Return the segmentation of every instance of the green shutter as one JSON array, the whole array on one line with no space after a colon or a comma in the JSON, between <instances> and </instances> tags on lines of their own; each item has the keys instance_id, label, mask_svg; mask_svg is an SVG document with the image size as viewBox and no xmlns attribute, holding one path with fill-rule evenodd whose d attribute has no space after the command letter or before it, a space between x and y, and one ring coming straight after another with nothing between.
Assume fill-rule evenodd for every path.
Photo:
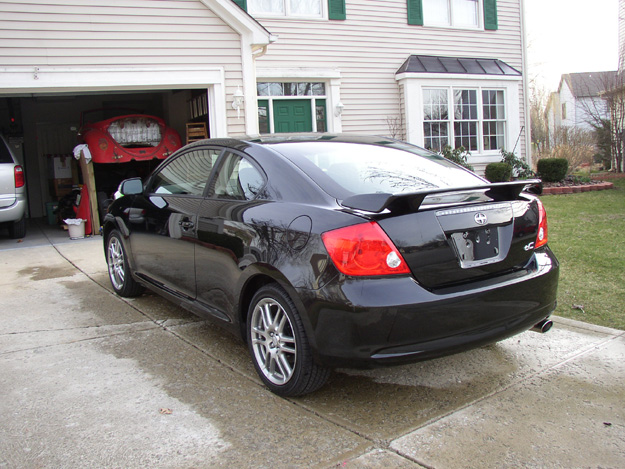
<instances>
[{"instance_id":1,"label":"green shutter","mask_svg":"<svg viewBox=\"0 0 625 469\"><path fill-rule=\"evenodd\" d=\"M497 0L483 0L484 16L484 28L487 30L498 30L497 4Z\"/></svg>"},{"instance_id":2,"label":"green shutter","mask_svg":"<svg viewBox=\"0 0 625 469\"><path fill-rule=\"evenodd\" d=\"M418 25L422 26L424 24L423 15L422 0L407 0L407 8L408 24L414 25Z\"/></svg>"},{"instance_id":3,"label":"green shutter","mask_svg":"<svg viewBox=\"0 0 625 469\"><path fill-rule=\"evenodd\" d=\"M346 20L346 13L345 0L328 0L328 11L330 20Z\"/></svg>"},{"instance_id":4,"label":"green shutter","mask_svg":"<svg viewBox=\"0 0 625 469\"><path fill-rule=\"evenodd\" d=\"M233 0L239 7L246 11L247 11L247 0Z\"/></svg>"}]
</instances>

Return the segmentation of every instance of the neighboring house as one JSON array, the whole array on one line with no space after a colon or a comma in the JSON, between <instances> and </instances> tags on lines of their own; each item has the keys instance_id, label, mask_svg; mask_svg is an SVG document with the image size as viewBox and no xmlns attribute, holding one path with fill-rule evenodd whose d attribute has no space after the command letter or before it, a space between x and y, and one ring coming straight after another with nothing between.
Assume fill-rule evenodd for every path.
<instances>
[{"instance_id":1,"label":"neighboring house","mask_svg":"<svg viewBox=\"0 0 625 469\"><path fill-rule=\"evenodd\" d=\"M21 2L0 0L0 126L23 139L32 216L40 216L51 197L47 190L48 168L44 155L72 152L82 110L116 105L137 108L162 117L184 136L186 122L206 122L211 137L280 132L324 131L374 134L399 138L436 150L447 144L466 147L471 153L470 162L481 172L488 163L500 160L500 147L525 158L528 144L523 22L521 0L121 0L98 4L85 0L66 0Z\"/></svg>"},{"instance_id":2,"label":"neighboring house","mask_svg":"<svg viewBox=\"0 0 625 469\"><path fill-rule=\"evenodd\" d=\"M609 110L605 101L601 96L604 91L613 87L616 82L617 71L608 71L604 72L591 72L563 74L557 92L551 93L545 110L546 124L551 137L558 128L563 126L592 131L600 119L610 119Z\"/></svg>"}]
</instances>

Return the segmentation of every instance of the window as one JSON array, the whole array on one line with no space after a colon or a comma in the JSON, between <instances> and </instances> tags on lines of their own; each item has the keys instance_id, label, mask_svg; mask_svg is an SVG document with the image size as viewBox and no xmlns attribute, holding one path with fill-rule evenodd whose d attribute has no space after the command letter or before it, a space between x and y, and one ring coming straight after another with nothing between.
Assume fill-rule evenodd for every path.
<instances>
[{"instance_id":1,"label":"window","mask_svg":"<svg viewBox=\"0 0 625 469\"><path fill-rule=\"evenodd\" d=\"M446 89L426 89L424 92L424 123L425 145L426 148L440 151L444 146L449 145L449 129L448 98Z\"/></svg>"},{"instance_id":2,"label":"window","mask_svg":"<svg viewBox=\"0 0 625 469\"><path fill-rule=\"evenodd\" d=\"M441 151L446 144L456 148L462 146L469 152L480 152L500 149L505 146L506 116L504 94L504 90L476 89L459 89L448 87L442 88L423 89L424 146L435 151Z\"/></svg>"},{"instance_id":3,"label":"window","mask_svg":"<svg viewBox=\"0 0 625 469\"><path fill-rule=\"evenodd\" d=\"M482 90L483 110L483 132L484 150L498 150L505 146L505 115L504 94L502 90Z\"/></svg>"},{"instance_id":4,"label":"window","mask_svg":"<svg viewBox=\"0 0 625 469\"><path fill-rule=\"evenodd\" d=\"M322 82L257 82L259 132L264 133L309 132L327 132L326 89L326 85Z\"/></svg>"},{"instance_id":5,"label":"window","mask_svg":"<svg viewBox=\"0 0 625 469\"><path fill-rule=\"evenodd\" d=\"M240 156L233 153L228 153L216 176L214 193L215 197L222 199L235 200L251 200L257 197L262 197L261 191L264 186L264 179L261 173L248 161Z\"/></svg>"},{"instance_id":6,"label":"window","mask_svg":"<svg viewBox=\"0 0 625 469\"><path fill-rule=\"evenodd\" d=\"M566 120L567 119L566 108L566 103L562 103L561 108L561 115L563 120Z\"/></svg>"},{"instance_id":7,"label":"window","mask_svg":"<svg viewBox=\"0 0 625 469\"><path fill-rule=\"evenodd\" d=\"M2 139L0 137L0 163L13 163L13 159L9 150L5 145Z\"/></svg>"},{"instance_id":8,"label":"window","mask_svg":"<svg viewBox=\"0 0 625 469\"><path fill-rule=\"evenodd\" d=\"M372 194L379 193L396 194L451 185L470 186L476 183L476 177L469 173L454 171L455 166L446 160L416 147L398 142L383 140L374 145L327 141L305 142L289 142L279 144L279 151L313 179L329 194L338 199L342 199L357 194Z\"/></svg>"},{"instance_id":9,"label":"window","mask_svg":"<svg viewBox=\"0 0 625 469\"><path fill-rule=\"evenodd\" d=\"M220 150L199 149L188 152L173 160L159 171L155 176L152 182L152 188L150 192L160 194L169 194L202 196L212 169L220 153Z\"/></svg>"},{"instance_id":10,"label":"window","mask_svg":"<svg viewBox=\"0 0 625 469\"><path fill-rule=\"evenodd\" d=\"M458 148L462 146L468 151L478 151L478 135L477 131L478 125L478 115L477 90L454 90L454 148Z\"/></svg>"},{"instance_id":11,"label":"window","mask_svg":"<svg viewBox=\"0 0 625 469\"><path fill-rule=\"evenodd\" d=\"M108 126L108 131L112 138L123 147L150 146L155 147L159 145L162 139L161 129L157 121L148 117L125 117L114 121Z\"/></svg>"},{"instance_id":12,"label":"window","mask_svg":"<svg viewBox=\"0 0 625 469\"><path fill-rule=\"evenodd\" d=\"M255 15L279 16L313 18L319 18L323 16L322 0L247 0L248 9L250 14Z\"/></svg>"},{"instance_id":13,"label":"window","mask_svg":"<svg viewBox=\"0 0 625 469\"><path fill-rule=\"evenodd\" d=\"M479 28L479 0L423 0L423 20L426 25L441 26L449 26L465 28Z\"/></svg>"}]
</instances>

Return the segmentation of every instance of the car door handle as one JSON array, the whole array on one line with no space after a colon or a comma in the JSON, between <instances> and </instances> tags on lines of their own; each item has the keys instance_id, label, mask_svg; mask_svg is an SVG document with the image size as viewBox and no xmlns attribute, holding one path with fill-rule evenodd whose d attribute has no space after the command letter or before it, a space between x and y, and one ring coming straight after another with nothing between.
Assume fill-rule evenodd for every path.
<instances>
[{"instance_id":1,"label":"car door handle","mask_svg":"<svg viewBox=\"0 0 625 469\"><path fill-rule=\"evenodd\" d=\"M195 225L192 221L186 220L181 220L179 223L183 230L187 230L192 229Z\"/></svg>"}]
</instances>

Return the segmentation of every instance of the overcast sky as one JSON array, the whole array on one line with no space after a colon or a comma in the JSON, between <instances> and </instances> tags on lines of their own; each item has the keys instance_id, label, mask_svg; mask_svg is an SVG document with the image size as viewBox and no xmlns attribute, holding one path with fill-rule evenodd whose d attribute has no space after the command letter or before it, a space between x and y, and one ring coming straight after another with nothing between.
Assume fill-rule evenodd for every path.
<instances>
[{"instance_id":1,"label":"overcast sky","mask_svg":"<svg viewBox=\"0 0 625 469\"><path fill-rule=\"evenodd\" d=\"M580 0L524 0L525 6L526 31L528 48L527 61L529 77L536 77L538 82L548 91L556 91L561 75L567 73L616 70L618 65L618 0L593 0L588 2Z\"/></svg>"}]
</instances>

